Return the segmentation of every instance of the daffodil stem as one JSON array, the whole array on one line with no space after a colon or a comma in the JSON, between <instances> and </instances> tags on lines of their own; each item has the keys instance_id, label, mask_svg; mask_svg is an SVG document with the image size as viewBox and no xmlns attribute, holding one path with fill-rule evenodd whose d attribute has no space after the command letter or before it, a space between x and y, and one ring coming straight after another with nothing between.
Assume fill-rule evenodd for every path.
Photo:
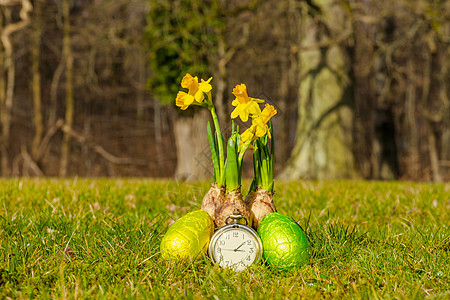
<instances>
[{"instance_id":1,"label":"daffodil stem","mask_svg":"<svg viewBox=\"0 0 450 300\"><path fill-rule=\"evenodd\" d=\"M209 109L211 113L214 125L218 148L219 158L219 178L216 178L218 182L219 186L223 186L225 177L224 176L224 167L225 163L224 150L223 140L217 115L214 106L210 105Z\"/></svg>"}]
</instances>

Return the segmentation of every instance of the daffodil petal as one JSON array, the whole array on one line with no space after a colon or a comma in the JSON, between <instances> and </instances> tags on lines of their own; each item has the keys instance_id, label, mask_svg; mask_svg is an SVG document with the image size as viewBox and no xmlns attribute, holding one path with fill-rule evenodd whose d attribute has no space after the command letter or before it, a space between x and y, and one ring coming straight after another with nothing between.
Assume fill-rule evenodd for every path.
<instances>
[{"instance_id":1,"label":"daffodil petal","mask_svg":"<svg viewBox=\"0 0 450 300\"><path fill-rule=\"evenodd\" d=\"M261 119L264 124L267 124L272 117L277 114L277 112L275 108L272 105L266 104L265 107L261 113Z\"/></svg>"},{"instance_id":2,"label":"daffodil petal","mask_svg":"<svg viewBox=\"0 0 450 300\"><path fill-rule=\"evenodd\" d=\"M231 116L231 118L234 119L239 116L238 109L236 108L232 111Z\"/></svg>"},{"instance_id":3,"label":"daffodil petal","mask_svg":"<svg viewBox=\"0 0 450 300\"><path fill-rule=\"evenodd\" d=\"M200 90L195 94L194 98L196 102L197 101L199 103L201 103L203 101L204 97L204 95L202 91Z\"/></svg>"},{"instance_id":4,"label":"daffodil petal","mask_svg":"<svg viewBox=\"0 0 450 300\"><path fill-rule=\"evenodd\" d=\"M248 110L251 115L255 116L259 116L261 114L261 110L259 106L256 102L251 101L248 105Z\"/></svg>"},{"instance_id":5,"label":"daffodil petal","mask_svg":"<svg viewBox=\"0 0 450 300\"><path fill-rule=\"evenodd\" d=\"M263 103L266 101L264 100L255 98L251 98L250 96L250 100L258 103Z\"/></svg>"},{"instance_id":6,"label":"daffodil petal","mask_svg":"<svg viewBox=\"0 0 450 300\"><path fill-rule=\"evenodd\" d=\"M240 118L243 122L247 122L248 120L248 116L247 112L246 114L244 110L240 110L239 112L239 116Z\"/></svg>"},{"instance_id":7,"label":"daffodil petal","mask_svg":"<svg viewBox=\"0 0 450 300\"><path fill-rule=\"evenodd\" d=\"M254 134L253 135L252 128L250 127L241 134L241 143L244 143L249 140L252 139Z\"/></svg>"},{"instance_id":8,"label":"daffodil petal","mask_svg":"<svg viewBox=\"0 0 450 300\"><path fill-rule=\"evenodd\" d=\"M189 105L188 106L192 104L193 103L195 99L193 98L195 97L189 94L186 94L184 97L184 101L185 105Z\"/></svg>"},{"instance_id":9,"label":"daffodil petal","mask_svg":"<svg viewBox=\"0 0 450 300\"><path fill-rule=\"evenodd\" d=\"M214 77L210 77L207 81L204 81L202 78L202 83L208 83L209 85L209 83L212 79Z\"/></svg>"},{"instance_id":10,"label":"daffodil petal","mask_svg":"<svg viewBox=\"0 0 450 300\"><path fill-rule=\"evenodd\" d=\"M190 83L191 83L192 79L193 80L195 79L188 73L182 78L181 85L184 88L188 88Z\"/></svg>"},{"instance_id":11,"label":"daffodil petal","mask_svg":"<svg viewBox=\"0 0 450 300\"><path fill-rule=\"evenodd\" d=\"M248 96L245 84L239 84L241 85L236 85L234 89L233 88L233 93L236 97L240 104L245 104L249 102L250 100L250 98Z\"/></svg>"},{"instance_id":12,"label":"daffodil petal","mask_svg":"<svg viewBox=\"0 0 450 300\"><path fill-rule=\"evenodd\" d=\"M180 107L182 110L185 105L184 98L186 94L185 92L179 91L176 98L175 103L176 101L176 106Z\"/></svg>"},{"instance_id":13,"label":"daffodil petal","mask_svg":"<svg viewBox=\"0 0 450 300\"><path fill-rule=\"evenodd\" d=\"M210 91L211 91L212 87L209 83L203 82L199 84L199 90L206 93Z\"/></svg>"},{"instance_id":14,"label":"daffodil petal","mask_svg":"<svg viewBox=\"0 0 450 300\"><path fill-rule=\"evenodd\" d=\"M255 135L258 137L261 137L265 135L267 131L268 128L267 125L259 125L261 126L257 126L256 129Z\"/></svg>"},{"instance_id":15,"label":"daffodil petal","mask_svg":"<svg viewBox=\"0 0 450 300\"><path fill-rule=\"evenodd\" d=\"M185 88L189 89L189 94L191 95L195 95L199 88L198 78L196 77L192 77L188 72L183 78L181 84L182 87Z\"/></svg>"}]
</instances>

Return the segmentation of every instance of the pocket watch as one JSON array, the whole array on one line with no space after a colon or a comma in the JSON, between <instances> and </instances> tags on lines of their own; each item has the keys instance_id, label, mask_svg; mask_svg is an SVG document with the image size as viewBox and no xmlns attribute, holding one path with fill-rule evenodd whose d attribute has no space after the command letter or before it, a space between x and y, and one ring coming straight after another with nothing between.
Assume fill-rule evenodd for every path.
<instances>
[{"instance_id":1,"label":"pocket watch","mask_svg":"<svg viewBox=\"0 0 450 300\"><path fill-rule=\"evenodd\" d=\"M208 249L208 253L213 263L217 263L223 268L229 268L235 271L242 271L252 264L258 262L262 255L262 242L255 230L248 226L248 220L240 214L239 210L235 209L232 215L226 218L226 225L216 231L211 240ZM245 224L239 223L243 220Z\"/></svg>"}]
</instances>

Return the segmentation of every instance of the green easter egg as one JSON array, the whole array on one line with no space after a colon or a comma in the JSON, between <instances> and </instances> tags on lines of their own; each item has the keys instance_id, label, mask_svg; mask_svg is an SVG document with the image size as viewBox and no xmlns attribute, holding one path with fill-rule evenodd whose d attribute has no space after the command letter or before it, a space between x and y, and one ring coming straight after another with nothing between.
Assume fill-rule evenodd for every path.
<instances>
[{"instance_id":1,"label":"green easter egg","mask_svg":"<svg viewBox=\"0 0 450 300\"><path fill-rule=\"evenodd\" d=\"M265 260L269 266L277 270L286 271L301 267L309 262L310 254L310 246L306 236L298 224L288 217L278 212L274 212L265 216L261 221L258 229L258 233L262 241L263 247L263 255Z\"/></svg>"},{"instance_id":2,"label":"green easter egg","mask_svg":"<svg viewBox=\"0 0 450 300\"><path fill-rule=\"evenodd\" d=\"M176 259L177 260L182 260L186 259L190 260L194 258L201 257L206 251L211 237L214 231L214 223L208 213L202 210L198 210L189 213L177 220L168 230L162 240L160 245L161 257L166 260Z\"/></svg>"}]
</instances>

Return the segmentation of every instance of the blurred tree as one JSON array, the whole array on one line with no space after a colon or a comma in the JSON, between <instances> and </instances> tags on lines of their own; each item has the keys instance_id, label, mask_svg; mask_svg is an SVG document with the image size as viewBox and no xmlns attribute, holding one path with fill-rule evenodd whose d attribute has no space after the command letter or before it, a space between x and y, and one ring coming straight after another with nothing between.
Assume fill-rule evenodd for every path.
<instances>
[{"instance_id":1,"label":"blurred tree","mask_svg":"<svg viewBox=\"0 0 450 300\"><path fill-rule=\"evenodd\" d=\"M149 87L157 98L164 104L173 104L176 95L180 87L181 80L186 73L199 76L206 79L212 75L210 68L210 53L217 51L217 41L213 26L214 14L209 11L211 3L206 4L196 0L184 1L150 0L150 9L148 17L148 26L146 32L146 38L149 44L150 56L150 67L152 74L148 81Z\"/></svg>"},{"instance_id":2,"label":"blurred tree","mask_svg":"<svg viewBox=\"0 0 450 300\"><path fill-rule=\"evenodd\" d=\"M348 16L342 8L333 4L333 0L313 4L308 2L299 13L303 14L298 18L301 29L299 45L299 62L298 71L300 72L297 133L296 140L291 157L278 177L284 179L309 178L328 179L326 178L346 178L357 177L352 148L353 142L352 132L353 120L351 87L352 83L349 75L350 69L349 58L343 42L351 35Z\"/></svg>"},{"instance_id":3,"label":"blurred tree","mask_svg":"<svg viewBox=\"0 0 450 300\"><path fill-rule=\"evenodd\" d=\"M288 164L280 177L293 179L301 177L325 178L354 177L359 173L362 177L370 179L387 179L400 178L441 181L444 173L448 176L449 96L448 84L449 80L449 1L416 1L404 0L395 2L363 0L339 1L308 1L301 20L303 30L300 45L300 90L297 141Z\"/></svg>"},{"instance_id":4,"label":"blurred tree","mask_svg":"<svg viewBox=\"0 0 450 300\"><path fill-rule=\"evenodd\" d=\"M214 101L222 128L226 129L227 121L225 104L227 99L227 72L229 63L238 50L246 44L248 38L245 34L233 43L229 42L227 34L227 22L231 16L253 9L259 1L252 1L240 3L221 0L203 1L194 0L185 1L150 0L151 4L146 35L150 48L150 67L152 74L149 80L149 87L157 99L166 104L173 104L183 76L187 73L206 79L213 75ZM177 149L177 167L175 176L193 179L210 177L209 150L206 133L206 122L209 117L207 113L197 113L195 108L191 108L186 112L173 114L174 133ZM206 134L199 134L199 128Z\"/></svg>"},{"instance_id":5,"label":"blurred tree","mask_svg":"<svg viewBox=\"0 0 450 300\"><path fill-rule=\"evenodd\" d=\"M316 178L359 177L370 179L396 179L444 181L450 179L450 39L450 1L400 0L396 1L354 0L227 0L190 1L146 0L33 0L0 0L0 166L2 175L35 175L58 176L67 156L67 175L110 176L173 176L178 155L179 167L176 173L187 178L195 167L199 172L209 171L209 151L203 131L208 112L194 109L182 112L167 103L173 103L182 76L189 71L204 78L213 77L216 104L225 131L229 119L231 90L234 85L245 81L252 96L266 99L280 110L274 120L277 168L281 168L293 147L291 159L283 175L290 179L302 177ZM71 52L73 59L72 72L67 72L66 44L63 8L64 3L69 3ZM67 84L72 81L73 113L67 110L71 105L67 98L70 93ZM200 146L190 154L186 145ZM62 146L69 140L66 154Z\"/></svg>"},{"instance_id":6,"label":"blurred tree","mask_svg":"<svg viewBox=\"0 0 450 300\"><path fill-rule=\"evenodd\" d=\"M14 57L14 50L11 38L12 34L25 28L30 22L29 14L33 8L30 0L2 0L0 3L1 7L0 18L1 35L0 37L3 48L0 54L1 69L0 70L0 110L1 128L2 128L0 144L1 160L0 164L1 172L1 176L10 175L11 171L9 161L8 149L10 144L11 129L12 109L13 106L16 72ZM20 12L20 20L15 23L12 19L10 6L16 5L21 5Z\"/></svg>"},{"instance_id":7,"label":"blurred tree","mask_svg":"<svg viewBox=\"0 0 450 300\"><path fill-rule=\"evenodd\" d=\"M149 80L149 86L155 97L165 104L173 104L177 93L181 89L180 85L182 77L187 73L197 76L206 80L211 76L210 67L211 62L209 53L217 51L215 34L208 20L213 20L209 11L209 5L205 5L202 1L173 1L151 0L146 36L150 49L150 67L152 74ZM177 165L175 176L181 178L206 178L204 164L198 161L206 161L207 156L201 155L208 146L206 135L199 134L199 130L206 130L205 124L208 117L207 113L194 113L195 107L184 113L173 112L175 145L177 150Z\"/></svg>"},{"instance_id":8,"label":"blurred tree","mask_svg":"<svg viewBox=\"0 0 450 300\"><path fill-rule=\"evenodd\" d=\"M376 71L374 65L376 61L375 45L374 40L377 31L375 26L367 21L364 17L371 13L371 1L348 1L347 6L351 18L352 36L354 43L350 50L352 62L351 62L353 78L354 114L354 121L353 136L355 141L353 146L356 164L363 178L380 178L380 168L376 158L381 158L381 143L376 143L375 134L375 129L377 102L375 79ZM393 166L388 163L388 169ZM378 19L377 15L371 18Z\"/></svg>"},{"instance_id":9,"label":"blurred tree","mask_svg":"<svg viewBox=\"0 0 450 300\"><path fill-rule=\"evenodd\" d=\"M231 47L238 49L227 65L227 89L229 94L235 85L243 82L247 85L249 93L255 97L263 99L276 107L278 112L273 121L275 133L274 137L277 147L275 154L275 172L277 173L289 157L293 146L296 133L298 89L299 76L298 72L299 60L298 52L301 30L300 23L302 2L293 0L271 0L258 2L257 5L238 14L229 14L226 31L226 39ZM248 155L249 163L244 165L244 174L250 177L253 171L251 164L251 155ZM225 109L232 108L230 101L226 101ZM249 125L240 123L240 127L244 129Z\"/></svg>"},{"instance_id":10,"label":"blurred tree","mask_svg":"<svg viewBox=\"0 0 450 300\"><path fill-rule=\"evenodd\" d=\"M376 1L356 1L348 1L348 7L352 17L354 45L351 49L352 58L355 104L355 155L362 175L366 178L380 178L384 179L401 178L441 181L444 166L441 162L447 155L445 137L447 130L445 113L448 109L448 90L445 83L448 78L448 51L449 1L414 1L404 0L386 5Z\"/></svg>"}]
</instances>

